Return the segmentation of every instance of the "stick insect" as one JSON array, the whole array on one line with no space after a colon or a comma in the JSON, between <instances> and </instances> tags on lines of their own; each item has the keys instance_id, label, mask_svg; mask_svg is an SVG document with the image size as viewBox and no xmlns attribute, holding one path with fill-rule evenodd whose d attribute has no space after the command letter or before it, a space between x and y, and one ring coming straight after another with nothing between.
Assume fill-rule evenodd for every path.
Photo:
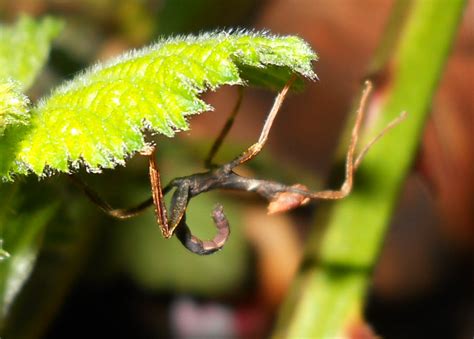
<instances>
[{"instance_id":1,"label":"stick insect","mask_svg":"<svg viewBox=\"0 0 474 339\"><path fill-rule=\"evenodd\" d=\"M268 210L270 214L290 210L305 204L314 199L335 200L344 198L351 192L353 184L354 174L368 150L381 136L398 123L405 117L405 112L389 124L355 156L355 152L366 105L372 86L370 82L366 82L358 107L349 145L346 155L345 178L340 189L314 192L299 184L289 186L278 182L260 179L244 177L235 173L234 169L256 157L261 151L267 142L272 125L296 77L292 76L276 97L273 105L267 116L257 142L253 144L241 154L232 160L221 165L213 165L213 159L227 134L232 126L242 100L242 90L232 112L218 137L214 143L204 163L208 171L174 179L163 188L155 156L157 148L153 146L142 154L148 158L152 197L133 208L127 209L114 209L87 185L75 176L71 176L74 182L80 187L93 203L110 216L121 219L133 217L154 204L156 220L164 237L169 239L175 234L185 248L196 254L207 255L220 250L225 244L230 234L230 227L221 205L217 204L212 212L212 216L217 232L212 240L202 240L193 235L186 221L186 209L191 199L202 193L217 189L228 189L253 192L266 199L269 203ZM169 210L165 204L164 196L174 190Z\"/></svg>"}]
</instances>

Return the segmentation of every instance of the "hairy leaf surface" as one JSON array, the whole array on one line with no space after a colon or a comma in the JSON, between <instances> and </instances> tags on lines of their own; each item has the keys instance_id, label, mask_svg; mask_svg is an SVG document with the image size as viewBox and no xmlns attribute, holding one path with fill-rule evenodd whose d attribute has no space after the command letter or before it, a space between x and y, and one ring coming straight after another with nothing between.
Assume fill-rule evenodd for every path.
<instances>
[{"instance_id":1,"label":"hairy leaf surface","mask_svg":"<svg viewBox=\"0 0 474 339\"><path fill-rule=\"evenodd\" d=\"M6 80L0 80L0 138L3 134L7 126L21 124L25 125L28 124L30 118L28 106L29 100L20 90L21 86L19 82L10 79Z\"/></svg>"},{"instance_id":2,"label":"hairy leaf surface","mask_svg":"<svg viewBox=\"0 0 474 339\"><path fill-rule=\"evenodd\" d=\"M143 131L148 130L171 137L175 132L188 129L187 116L213 109L198 97L201 93L209 89L214 90L222 85L249 84L270 87L280 87L294 72L311 79L316 77L312 69L312 62L317 56L302 39L293 36L279 37L264 33L224 32L163 40L148 47L130 52L106 63L96 65L54 91L49 98L43 100L33 109L31 123L28 127L5 132L7 149L9 138L14 139L21 135L21 143L10 143L10 155L4 163L0 158L0 175L7 179L12 174L32 171L38 175L45 175L54 171L68 172L82 164L92 171L99 171L103 168L112 168L119 164L123 164L127 156L148 147Z\"/></svg>"},{"instance_id":3,"label":"hairy leaf surface","mask_svg":"<svg viewBox=\"0 0 474 339\"><path fill-rule=\"evenodd\" d=\"M35 20L26 16L21 16L14 25L0 25L0 137L3 135L4 131L8 126L18 124L27 125L30 119L29 108L29 99L22 93L28 89L46 61L53 38L59 34L62 26L62 21L48 17L43 19Z\"/></svg>"}]
</instances>

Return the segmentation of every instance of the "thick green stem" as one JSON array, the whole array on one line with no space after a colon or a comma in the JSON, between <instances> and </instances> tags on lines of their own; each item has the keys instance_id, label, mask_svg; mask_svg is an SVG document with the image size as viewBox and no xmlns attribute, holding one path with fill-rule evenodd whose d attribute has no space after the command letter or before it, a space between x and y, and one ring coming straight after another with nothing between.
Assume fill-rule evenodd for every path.
<instances>
[{"instance_id":1,"label":"thick green stem","mask_svg":"<svg viewBox=\"0 0 474 339\"><path fill-rule=\"evenodd\" d=\"M336 203L324 213L327 231L322 239L315 233L309 240L302 267L280 312L274 336L293 338L297 337L328 338L348 336L348 328L360 318L368 283L402 186L418 149L421 135L435 90L439 81L465 5L465 1L424 0L412 1L399 0L390 23L401 27L395 37L393 27L388 29L373 64L383 82L377 87L371 109L370 125L362 135L362 140L367 140L386 125L403 111L408 112L408 118L385 136L371 149L358 172L358 178L366 178L364 183L356 179L355 190L349 197Z\"/></svg>"}]
</instances>

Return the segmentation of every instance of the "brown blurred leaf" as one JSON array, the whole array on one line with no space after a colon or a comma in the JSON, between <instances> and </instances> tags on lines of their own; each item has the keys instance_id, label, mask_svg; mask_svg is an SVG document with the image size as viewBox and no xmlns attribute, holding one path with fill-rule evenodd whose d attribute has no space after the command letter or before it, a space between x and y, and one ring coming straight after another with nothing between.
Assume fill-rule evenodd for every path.
<instances>
[{"instance_id":1,"label":"brown blurred leaf","mask_svg":"<svg viewBox=\"0 0 474 339\"><path fill-rule=\"evenodd\" d=\"M420 162L422 172L429 180L433 190L437 205L444 222L442 223L444 230L449 237L461 246L473 249L474 241L474 214L472 210L474 198L474 136L474 103L472 95L474 72L473 52L474 40L472 20L465 20L464 31L459 36L454 54L451 58L435 102L433 106L432 117L427 126L425 131ZM474 19L474 11L472 10L466 13ZM474 9L472 2L470 7Z\"/></svg>"}]
</instances>

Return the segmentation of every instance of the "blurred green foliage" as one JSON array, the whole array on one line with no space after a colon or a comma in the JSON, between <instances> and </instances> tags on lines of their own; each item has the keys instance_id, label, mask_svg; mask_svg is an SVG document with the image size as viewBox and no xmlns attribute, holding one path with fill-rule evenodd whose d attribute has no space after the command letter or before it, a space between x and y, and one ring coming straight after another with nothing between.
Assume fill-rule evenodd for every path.
<instances>
[{"instance_id":1,"label":"blurred green foliage","mask_svg":"<svg viewBox=\"0 0 474 339\"><path fill-rule=\"evenodd\" d=\"M0 25L0 80L3 81L10 79L16 81L20 84L22 90L28 89L31 85L44 65L48 57L52 40L57 37L64 24L60 20L47 17L38 21L26 16L21 16L13 26Z\"/></svg>"}]
</instances>

